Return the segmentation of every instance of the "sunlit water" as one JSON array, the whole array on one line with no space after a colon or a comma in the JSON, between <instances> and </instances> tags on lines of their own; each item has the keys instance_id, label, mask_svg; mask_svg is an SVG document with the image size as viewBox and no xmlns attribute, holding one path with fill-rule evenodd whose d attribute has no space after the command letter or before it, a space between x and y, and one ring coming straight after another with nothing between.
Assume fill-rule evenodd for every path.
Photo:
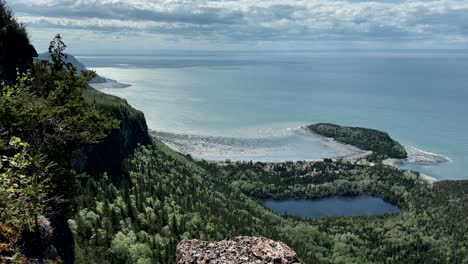
<instances>
[{"instance_id":1,"label":"sunlit water","mask_svg":"<svg viewBox=\"0 0 468 264\"><path fill-rule=\"evenodd\" d=\"M203 153L213 156L263 160L312 159L319 157L323 150L318 142L304 136L298 127L316 122L329 122L338 124L376 128L390 133L392 137L403 143L428 151L450 157L451 162L435 166L423 166L409 165L411 169L421 170L440 179L457 179L468 178L465 170L468 166L468 54L461 52L423 52L419 53L399 52L376 52L372 53L299 53L282 54L264 53L234 53L178 54L143 56L82 56L78 58L101 75L133 85L125 89L105 89L104 92L125 98L135 107L144 111L150 128L157 131L167 133L168 138L187 137L183 147L200 145ZM346 154L334 149L326 155ZM231 148L231 154L224 148Z\"/></svg>"}]
</instances>

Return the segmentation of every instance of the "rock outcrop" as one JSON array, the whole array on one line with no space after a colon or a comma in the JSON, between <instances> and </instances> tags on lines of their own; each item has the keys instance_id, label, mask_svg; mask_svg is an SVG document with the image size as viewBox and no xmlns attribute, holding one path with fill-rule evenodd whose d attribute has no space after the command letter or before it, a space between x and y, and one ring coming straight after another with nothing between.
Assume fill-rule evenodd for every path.
<instances>
[{"instance_id":1,"label":"rock outcrop","mask_svg":"<svg viewBox=\"0 0 468 264\"><path fill-rule=\"evenodd\" d=\"M85 172L94 176L98 176L107 171L109 178L115 182L118 182L126 171L124 167L125 165L125 161L134 150L138 144L145 145L150 144L150 139L146 122L144 116L139 112L128 106L123 105L120 111L112 113L113 116L121 122L120 127L112 130L108 136L100 143L90 146L86 154L87 159L84 165L84 169L76 171ZM129 111L134 111L141 115L137 118L131 118L133 114Z\"/></svg>"},{"instance_id":2,"label":"rock outcrop","mask_svg":"<svg viewBox=\"0 0 468 264\"><path fill-rule=\"evenodd\" d=\"M195 264L216 263L223 264L258 263L276 263L287 264L300 263L298 256L293 250L283 243L260 237L237 237L231 240L225 240L217 242L212 242L196 240L186 240L179 243L177 247L177 264Z\"/></svg>"}]
</instances>

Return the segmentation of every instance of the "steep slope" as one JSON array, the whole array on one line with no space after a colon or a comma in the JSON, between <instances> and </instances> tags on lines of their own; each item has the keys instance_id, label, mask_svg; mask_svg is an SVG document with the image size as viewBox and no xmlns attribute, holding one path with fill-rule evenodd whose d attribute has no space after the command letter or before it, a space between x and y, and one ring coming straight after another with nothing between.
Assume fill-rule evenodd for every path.
<instances>
[{"instance_id":1,"label":"steep slope","mask_svg":"<svg viewBox=\"0 0 468 264\"><path fill-rule=\"evenodd\" d=\"M450 192L456 185L438 183L431 187L415 174L380 165L374 167L352 166L346 169L345 164L320 164L322 175L311 175L301 163L278 164L272 168L265 164L233 164L226 166L193 161L190 157L176 153L159 141L154 141L151 145L138 147L128 165L129 179L114 183L105 177L87 182L86 193L79 202L79 212L70 222L76 244L77 263L174 263L176 259L176 245L180 240L197 239L210 241L228 239L238 236L261 236L286 243L299 255L302 263L379 263L383 262L428 263L460 263L468 255L466 238L468 226L462 219L466 218L466 195L462 192ZM401 206L402 214L371 217L336 217L308 220L279 216L264 208L261 201L254 198L276 196L286 198L326 197L341 194L355 195L364 192L369 192L378 195ZM437 201L441 196L450 201L450 206Z\"/></svg>"},{"instance_id":2,"label":"steep slope","mask_svg":"<svg viewBox=\"0 0 468 264\"><path fill-rule=\"evenodd\" d=\"M150 143L146 121L143 113L133 108L123 99L100 92L89 86L84 95L85 99L87 103L93 105L98 109L111 114L115 118L120 121L120 127L111 131L109 135L101 142L89 147L86 154L86 158L80 165L80 171L86 172L94 176L97 176L105 172L115 181L120 180L126 172L125 167L125 161L133 151L139 144L145 145Z\"/></svg>"},{"instance_id":3,"label":"steep slope","mask_svg":"<svg viewBox=\"0 0 468 264\"><path fill-rule=\"evenodd\" d=\"M99 179L104 172L115 182L119 182L127 177L127 171L125 167L126 161L139 144L145 145L150 143L146 122L143 113L133 108L123 99L102 93L89 86L84 92L84 96L87 103L94 106L98 109L110 114L120 122L120 127L112 130L108 136L99 143L88 146L83 154L81 155L82 159L75 162L75 169L81 173L85 173ZM57 251L58 255L64 263L75 263L75 247L73 235L68 224L66 216L61 213L53 213L50 218L51 226L53 230L51 243Z\"/></svg>"},{"instance_id":4,"label":"steep slope","mask_svg":"<svg viewBox=\"0 0 468 264\"><path fill-rule=\"evenodd\" d=\"M80 212L69 222L75 235L77 263L174 263L176 246L179 240L195 238L207 240L219 240L242 235L253 235L274 236L273 227L285 221L241 193L231 188L228 183L214 178L205 170L189 159L176 153L158 141L146 147L139 147L129 165L129 181L113 184L105 176L98 181L92 180L88 182L86 195L80 203Z\"/></svg>"}]
</instances>

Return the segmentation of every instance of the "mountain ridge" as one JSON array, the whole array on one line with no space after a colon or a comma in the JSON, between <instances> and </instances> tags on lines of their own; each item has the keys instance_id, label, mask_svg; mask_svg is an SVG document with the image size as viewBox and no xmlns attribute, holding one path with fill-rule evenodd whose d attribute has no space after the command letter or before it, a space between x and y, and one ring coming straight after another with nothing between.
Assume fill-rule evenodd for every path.
<instances>
[{"instance_id":1,"label":"mountain ridge","mask_svg":"<svg viewBox=\"0 0 468 264\"><path fill-rule=\"evenodd\" d=\"M97 74L89 83L92 87L97 89L108 88L126 88L132 86L129 84L124 84L112 79L106 78ZM78 74L81 75L83 71L87 71L88 69L85 64L80 61L74 56L66 52L63 59L64 63L68 64L69 63L73 65L76 69ZM47 61L52 62L50 55L47 51L43 53L40 53L36 59L40 61Z\"/></svg>"}]
</instances>

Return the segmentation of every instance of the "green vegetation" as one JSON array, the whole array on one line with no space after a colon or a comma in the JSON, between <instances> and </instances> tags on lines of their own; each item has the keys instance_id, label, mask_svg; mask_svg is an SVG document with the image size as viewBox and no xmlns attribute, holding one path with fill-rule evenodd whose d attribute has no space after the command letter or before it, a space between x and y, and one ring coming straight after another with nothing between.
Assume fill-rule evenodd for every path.
<instances>
[{"instance_id":1,"label":"green vegetation","mask_svg":"<svg viewBox=\"0 0 468 264\"><path fill-rule=\"evenodd\" d=\"M144 115L141 111L135 109L127 103L127 101L121 98L111 95L103 93L89 86L83 91L83 96L87 104L90 105L103 112L111 114L114 117L120 120L125 116L130 122L139 124L142 128L146 128L146 123Z\"/></svg>"},{"instance_id":2,"label":"green vegetation","mask_svg":"<svg viewBox=\"0 0 468 264\"><path fill-rule=\"evenodd\" d=\"M75 207L75 199L80 191L79 178L83 176L78 173L76 168L86 147L103 139L110 130L118 126L118 121L84 101L83 92L87 86L87 81L94 75L90 72L82 77L77 75L72 67L63 65L58 56L54 64L43 62L34 65L33 74L29 71L19 75L16 81L13 85L1 84L0 89L0 151L2 158L0 164L0 193L2 209L0 216L0 227L5 230L12 230L12 235L0 236L0 243L11 247L22 246L23 252L34 251L29 257L41 259L46 249L40 243L40 236L47 235L40 231L44 228L38 221L39 217L47 217L54 213L66 215L71 215ZM59 54L63 44L58 34L50 48L50 52Z\"/></svg>"},{"instance_id":3,"label":"green vegetation","mask_svg":"<svg viewBox=\"0 0 468 264\"><path fill-rule=\"evenodd\" d=\"M191 159L173 151L159 141L137 147L130 159L125 160L139 143L149 142L143 114L132 108L122 99L100 93L86 84L94 75L88 72L79 77L73 68L61 62L65 46L58 35L49 48L55 63L39 62L29 71L20 71L16 80L0 85L0 262L45 263L55 259L50 246L54 230L48 220L55 216L67 217L74 236L76 263L175 263L175 245L182 239L218 240L241 235L259 235L282 241L290 245L306 263L468 263L468 181L427 183L417 174L378 164L373 167L327 160L322 162L258 163L233 163L220 165ZM357 195L363 193L378 195L402 208L401 214L372 217L333 217L313 220L279 216L262 206L262 199L317 198L339 195ZM309 126L312 131L376 153L376 158L406 156L405 150L385 133L370 129L346 128L325 124ZM24 28L16 22L4 3L0 0L0 26L10 25L0 38L1 48L17 34L29 44ZM92 169L93 177L87 177L77 171L87 157ZM2 67L16 67L14 62L1 59ZM64 239L56 243L66 243L72 249L73 243ZM1 49L0 57L8 53ZM67 229L59 225L59 230Z\"/></svg>"},{"instance_id":4,"label":"green vegetation","mask_svg":"<svg viewBox=\"0 0 468 264\"><path fill-rule=\"evenodd\" d=\"M116 119L121 121L120 127L113 129L107 138L99 144L93 146L91 151L87 153L85 171L94 177L98 177L106 171L110 179L116 182L127 176L127 170L125 169L129 155L131 154L138 144L149 144L150 141L145 118L143 113L133 108L124 100L120 98L102 93L88 86L84 92L85 102L98 110L109 114Z\"/></svg>"},{"instance_id":5,"label":"green vegetation","mask_svg":"<svg viewBox=\"0 0 468 264\"><path fill-rule=\"evenodd\" d=\"M344 127L332 124L322 123L314 124L307 127L308 129L317 134L323 136L333 138L337 141L345 144L349 144L364 150L370 150L374 153L373 159L381 160L387 158L395 158L400 159L407 158L407 153L403 146L391 138L387 133L373 129L354 127Z\"/></svg>"},{"instance_id":6,"label":"green vegetation","mask_svg":"<svg viewBox=\"0 0 468 264\"><path fill-rule=\"evenodd\" d=\"M221 166L211 163L194 161L190 158L174 152L156 140L152 145L138 148L129 165L129 180L113 183L105 177L88 181L86 195L82 197L78 214L70 222L76 242L77 260L81 263L132 263L173 263L175 259L175 246L179 240L196 238L210 240L218 240L240 235L259 235L286 242L299 254L304 263L465 263L468 255L467 239L468 224L464 220L468 215L466 208L468 200L466 189L458 187L459 183L443 182L430 186L416 174L381 165L370 167L337 162L308 163L304 162L271 164L263 163L236 163ZM313 220L279 217L262 206L262 198L314 198L338 195L355 195L360 193L371 193L397 204L403 209L401 214L372 217L335 217ZM439 201L440 197L449 198L448 205Z\"/></svg>"},{"instance_id":7,"label":"green vegetation","mask_svg":"<svg viewBox=\"0 0 468 264\"><path fill-rule=\"evenodd\" d=\"M289 199L293 198L302 199L315 199L339 195L344 196L354 196L369 193L380 196L390 202L405 208L413 208L426 202L418 198L420 194L425 192L426 186L418 174L399 170L391 167L379 165L372 167L340 162L300 162L272 163L241 163L224 166L223 173L217 171L217 167L213 164L205 164L204 166L223 179L231 182L231 186L254 198L261 199Z\"/></svg>"},{"instance_id":8,"label":"green vegetation","mask_svg":"<svg viewBox=\"0 0 468 264\"><path fill-rule=\"evenodd\" d=\"M51 163L45 165L45 157L40 154L32 154L28 143L22 142L20 138L12 137L7 147L10 154L1 156L2 162L0 166L1 171L0 176L0 203L2 210L0 213L0 222L22 230L34 231L38 226L38 217L44 213L46 196L49 186L49 179L46 177L49 170L55 164Z\"/></svg>"},{"instance_id":9,"label":"green vegetation","mask_svg":"<svg viewBox=\"0 0 468 264\"><path fill-rule=\"evenodd\" d=\"M175 247L180 239L198 238L216 240L241 234L257 234L274 235L268 233L268 226L263 225L263 219L281 222L281 218L265 210L261 206L239 192L233 191L228 184L212 176L192 161L174 152L159 142L155 142L151 145L139 148L129 166L130 181L123 181L115 185L104 176L98 181L90 180L87 185L87 194L80 202L81 211L69 222L75 237L77 262L85 263L173 263L175 259Z\"/></svg>"}]
</instances>

